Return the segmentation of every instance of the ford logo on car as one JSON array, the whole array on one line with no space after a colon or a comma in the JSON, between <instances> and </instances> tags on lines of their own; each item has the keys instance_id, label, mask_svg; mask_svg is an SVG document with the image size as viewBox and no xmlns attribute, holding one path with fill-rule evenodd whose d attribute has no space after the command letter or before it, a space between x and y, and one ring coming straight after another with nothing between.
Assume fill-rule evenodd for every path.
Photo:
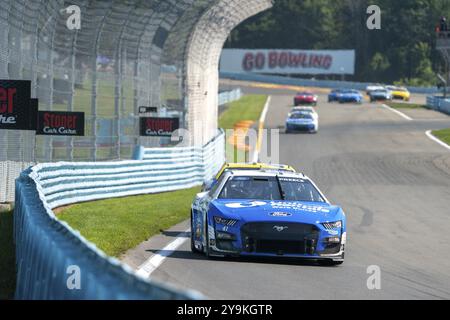
<instances>
[{"instance_id":1,"label":"ford logo on car","mask_svg":"<svg viewBox=\"0 0 450 320\"><path fill-rule=\"evenodd\" d=\"M287 217L292 216L292 214L284 212L275 212L268 214L273 217Z\"/></svg>"}]
</instances>

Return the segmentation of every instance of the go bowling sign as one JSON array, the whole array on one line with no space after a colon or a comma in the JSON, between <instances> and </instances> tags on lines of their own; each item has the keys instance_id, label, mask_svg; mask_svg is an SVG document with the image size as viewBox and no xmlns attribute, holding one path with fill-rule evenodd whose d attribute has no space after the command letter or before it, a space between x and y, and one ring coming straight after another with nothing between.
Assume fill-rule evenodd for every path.
<instances>
[{"instance_id":1,"label":"go bowling sign","mask_svg":"<svg viewBox=\"0 0 450 320\"><path fill-rule=\"evenodd\" d=\"M0 80L0 129L30 130L30 110L31 88L31 81L25 80Z\"/></svg>"},{"instance_id":2,"label":"go bowling sign","mask_svg":"<svg viewBox=\"0 0 450 320\"><path fill-rule=\"evenodd\" d=\"M72 136L84 136L84 124L85 124L83 112L65 112L43 111L39 111L38 116L38 120L36 134L39 135Z\"/></svg>"}]
</instances>

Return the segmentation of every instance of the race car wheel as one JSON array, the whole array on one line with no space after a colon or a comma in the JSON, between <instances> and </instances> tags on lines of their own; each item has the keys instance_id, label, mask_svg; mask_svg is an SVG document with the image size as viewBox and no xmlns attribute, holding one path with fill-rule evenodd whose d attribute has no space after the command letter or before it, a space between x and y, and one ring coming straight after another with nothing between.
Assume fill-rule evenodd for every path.
<instances>
[{"instance_id":1,"label":"race car wheel","mask_svg":"<svg viewBox=\"0 0 450 320\"><path fill-rule=\"evenodd\" d=\"M324 266L334 266L343 264L344 261L335 261L331 259L327 259L325 260L318 260L319 265Z\"/></svg>"},{"instance_id":2,"label":"race car wheel","mask_svg":"<svg viewBox=\"0 0 450 320\"><path fill-rule=\"evenodd\" d=\"M191 214L191 251L194 253L200 253L202 252L195 247L194 234L193 219L192 212Z\"/></svg>"}]
</instances>

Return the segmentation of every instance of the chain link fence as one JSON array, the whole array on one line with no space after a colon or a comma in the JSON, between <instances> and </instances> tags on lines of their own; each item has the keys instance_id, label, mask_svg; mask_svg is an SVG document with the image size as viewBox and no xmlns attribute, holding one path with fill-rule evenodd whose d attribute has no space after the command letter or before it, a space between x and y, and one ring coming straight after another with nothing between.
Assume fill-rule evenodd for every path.
<instances>
[{"instance_id":1,"label":"chain link fence","mask_svg":"<svg viewBox=\"0 0 450 320\"><path fill-rule=\"evenodd\" d=\"M73 111L85 113L85 137L35 136L30 132L6 130L0 130L0 173L2 193L6 188L6 182L17 177L17 172L30 163L65 161L95 161L131 159L135 145L147 147L164 147L173 145L169 137L139 137L139 106L157 107L159 116L180 117L180 127L199 134L198 145L203 145L213 138L217 130L218 63L221 49L226 38L233 27L248 17L270 7L271 0L147 0L0 0L0 79L23 79L32 81L32 97L39 99L39 110L56 111ZM71 30L67 23L72 13L65 9L74 4L80 9L80 28Z\"/></svg>"}]
</instances>

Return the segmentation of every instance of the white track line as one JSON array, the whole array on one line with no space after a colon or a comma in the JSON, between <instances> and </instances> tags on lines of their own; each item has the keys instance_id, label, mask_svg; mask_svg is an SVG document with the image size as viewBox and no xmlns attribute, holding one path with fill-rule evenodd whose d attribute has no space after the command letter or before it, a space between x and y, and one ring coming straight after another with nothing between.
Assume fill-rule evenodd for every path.
<instances>
[{"instance_id":1,"label":"white track line","mask_svg":"<svg viewBox=\"0 0 450 320\"><path fill-rule=\"evenodd\" d=\"M267 99L264 107L259 120L258 131L258 137L253 156L252 162L258 162L259 158L259 154L262 142L262 133L263 125L265 121L268 111L270 104L271 98L270 94ZM262 125L262 130L261 128Z\"/></svg>"},{"instance_id":2,"label":"white track line","mask_svg":"<svg viewBox=\"0 0 450 320\"><path fill-rule=\"evenodd\" d=\"M161 265L166 258L172 254L179 247L185 242L189 239L189 234L190 229L188 229L184 232L178 234L176 239L168 244L161 250L157 252L146 261L142 265L138 267L137 274L142 277L149 278L152 273Z\"/></svg>"},{"instance_id":3,"label":"white track line","mask_svg":"<svg viewBox=\"0 0 450 320\"><path fill-rule=\"evenodd\" d=\"M382 104L381 106L399 115L403 118L409 121L413 121L414 120L405 114L393 108L392 108L385 104Z\"/></svg>"},{"instance_id":4,"label":"white track line","mask_svg":"<svg viewBox=\"0 0 450 320\"><path fill-rule=\"evenodd\" d=\"M426 133L427 137L429 138L440 145L449 150L450 150L450 146L441 140L436 137L432 134L432 130L428 130Z\"/></svg>"}]
</instances>

